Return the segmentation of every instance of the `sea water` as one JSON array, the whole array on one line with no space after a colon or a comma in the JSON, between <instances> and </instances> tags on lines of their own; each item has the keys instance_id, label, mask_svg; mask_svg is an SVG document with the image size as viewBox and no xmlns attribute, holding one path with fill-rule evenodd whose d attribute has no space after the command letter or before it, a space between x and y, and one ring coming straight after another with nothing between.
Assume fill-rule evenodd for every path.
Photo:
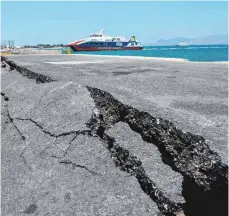
<instances>
[{"instance_id":1,"label":"sea water","mask_svg":"<svg viewBox=\"0 0 229 216\"><path fill-rule=\"evenodd\" d=\"M185 59L191 61L202 61L207 62L224 61L228 61L228 45L190 45L192 46L187 46L183 47L179 46L144 46L143 50L129 50L107 51L83 51L77 52L71 51L71 54L86 54L103 55L126 56L139 56L152 57L175 58L180 58ZM64 54L67 51L63 51Z\"/></svg>"}]
</instances>

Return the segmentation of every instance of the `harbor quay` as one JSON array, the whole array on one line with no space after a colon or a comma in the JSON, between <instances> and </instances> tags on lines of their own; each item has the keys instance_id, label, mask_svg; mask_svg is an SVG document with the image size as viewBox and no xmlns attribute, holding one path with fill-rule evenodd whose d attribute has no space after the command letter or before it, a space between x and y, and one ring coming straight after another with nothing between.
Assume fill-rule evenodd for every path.
<instances>
[{"instance_id":1,"label":"harbor quay","mask_svg":"<svg viewBox=\"0 0 229 216\"><path fill-rule=\"evenodd\" d=\"M160 212L165 215L213 215L218 211L222 211L220 215L226 215L227 201L225 189L227 172L225 167L228 159L227 143L228 117L228 62L195 62L179 59L115 56L85 55L74 54L70 55L38 54L36 55L9 55L2 58L1 82L2 120L2 153L3 175L2 179L3 215L21 215L37 213L37 215L96 215L135 215L156 215ZM223 188L217 188L213 179L218 179ZM214 192L214 197L208 195Z\"/></svg>"}]
</instances>

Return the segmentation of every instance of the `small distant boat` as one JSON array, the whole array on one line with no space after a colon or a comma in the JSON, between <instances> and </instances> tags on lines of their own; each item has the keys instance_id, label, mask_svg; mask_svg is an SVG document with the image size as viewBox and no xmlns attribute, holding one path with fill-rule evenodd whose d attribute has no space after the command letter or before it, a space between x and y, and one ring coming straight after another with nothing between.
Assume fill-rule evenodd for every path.
<instances>
[{"instance_id":1,"label":"small distant boat","mask_svg":"<svg viewBox=\"0 0 229 216\"><path fill-rule=\"evenodd\" d=\"M188 46L188 44L184 42L181 42L177 44L175 45L178 46L184 47Z\"/></svg>"},{"instance_id":2,"label":"small distant boat","mask_svg":"<svg viewBox=\"0 0 229 216\"><path fill-rule=\"evenodd\" d=\"M99 32L89 34L89 38L87 38L72 42L67 45L75 51L92 51L111 50L141 50L144 48L143 47L140 42L135 39L135 36L133 36L129 39L125 37L121 36L110 36L104 35L104 31L102 30Z\"/></svg>"}]
</instances>

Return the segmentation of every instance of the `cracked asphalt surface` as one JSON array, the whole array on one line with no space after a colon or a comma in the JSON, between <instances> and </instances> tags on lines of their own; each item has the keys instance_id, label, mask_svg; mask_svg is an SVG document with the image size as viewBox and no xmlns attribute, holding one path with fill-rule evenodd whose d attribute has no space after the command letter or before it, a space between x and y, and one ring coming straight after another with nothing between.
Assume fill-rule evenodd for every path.
<instances>
[{"instance_id":1,"label":"cracked asphalt surface","mask_svg":"<svg viewBox=\"0 0 229 216\"><path fill-rule=\"evenodd\" d=\"M9 71L5 68L1 69L1 81L2 159L2 214L8 216L25 215L76 216L109 215L171 215L161 201L147 193L135 177L132 171L117 165L117 160L125 160L114 152L121 147L140 160L148 178L157 186L154 192L163 193L166 199L179 205L185 202L182 192L182 186L183 176L162 162L159 150L154 146L143 141L139 134L130 129L127 124L119 123L110 126L106 133L115 139L119 146L110 148L108 143L91 131L87 124L90 119L96 104L85 86L92 86L108 92L121 102L158 117L172 121L178 128L204 137L209 147L220 155L223 162L227 164L227 73L228 65L212 63L173 62L158 60L150 60L109 57L68 55L70 56L53 56L12 56L7 58L17 65L48 77L52 82L40 84L36 83L37 78L28 79L24 73L20 74L16 69ZM172 207L174 215L182 215L179 208L168 202ZM132 155L125 163L138 163L131 159Z\"/></svg>"}]
</instances>

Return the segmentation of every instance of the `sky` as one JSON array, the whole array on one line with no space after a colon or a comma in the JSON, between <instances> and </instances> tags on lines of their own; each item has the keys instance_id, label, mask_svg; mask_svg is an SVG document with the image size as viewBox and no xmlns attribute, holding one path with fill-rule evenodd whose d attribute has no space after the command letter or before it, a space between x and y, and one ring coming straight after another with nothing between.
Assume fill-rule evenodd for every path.
<instances>
[{"instance_id":1,"label":"sky","mask_svg":"<svg viewBox=\"0 0 229 216\"><path fill-rule=\"evenodd\" d=\"M66 44L69 42L88 37L89 34L103 29L107 35L131 37L133 35L144 44L153 43L160 39L167 39L177 37L187 37L192 38L201 37L209 35L220 35L228 33L228 2L211 2L186 1L168 2L120 2L122 1L114 2L71 2L49 1L28 2L30 1L21 2L1 1L1 8L2 12L1 21L1 40L14 40L15 45L24 45L28 44L33 45L44 43L55 44L61 43Z\"/></svg>"}]
</instances>

